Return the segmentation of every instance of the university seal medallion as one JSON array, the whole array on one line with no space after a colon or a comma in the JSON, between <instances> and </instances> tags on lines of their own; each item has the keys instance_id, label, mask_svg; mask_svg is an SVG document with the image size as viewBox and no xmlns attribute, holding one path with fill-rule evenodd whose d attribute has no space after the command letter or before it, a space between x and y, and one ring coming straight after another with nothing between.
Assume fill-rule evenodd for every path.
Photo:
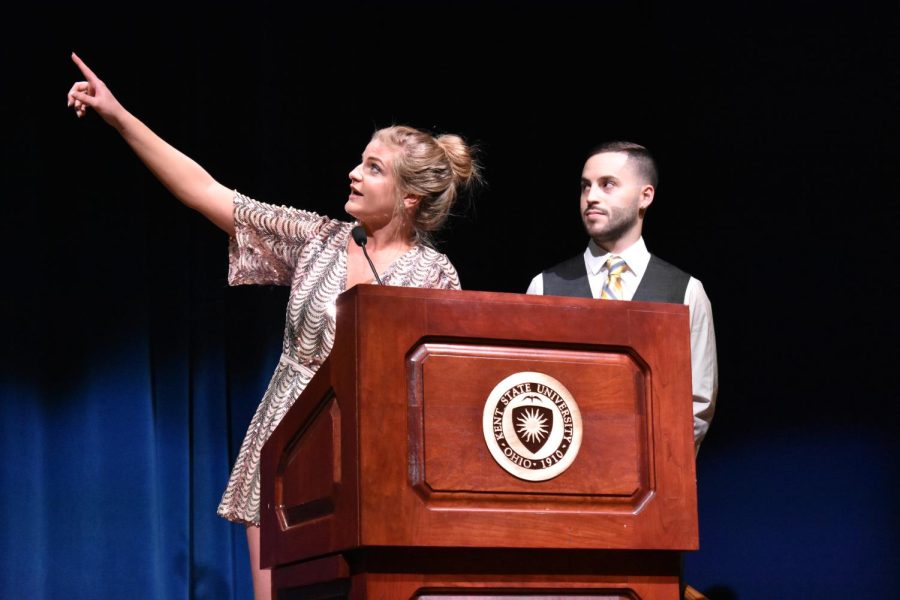
<instances>
[{"instance_id":1,"label":"university seal medallion","mask_svg":"<svg viewBox=\"0 0 900 600\"><path fill-rule=\"evenodd\" d=\"M557 476L569 468L577 456L582 441L582 422L580 412L573 396L563 384L546 374L535 372L519 372L507 377L497 384L488 396L483 412L483 430L485 441L493 457L502 468L517 478L529 481L545 481Z\"/></svg>"}]
</instances>

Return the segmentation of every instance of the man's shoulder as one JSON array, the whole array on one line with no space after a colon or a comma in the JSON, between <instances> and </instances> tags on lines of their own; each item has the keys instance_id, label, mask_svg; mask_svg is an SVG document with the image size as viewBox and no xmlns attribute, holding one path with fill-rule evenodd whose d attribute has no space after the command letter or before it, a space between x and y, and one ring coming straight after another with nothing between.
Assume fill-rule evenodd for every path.
<instances>
[{"instance_id":1,"label":"man's shoulder","mask_svg":"<svg viewBox=\"0 0 900 600\"><path fill-rule=\"evenodd\" d=\"M546 269L542 273L545 275L554 275L566 279L572 279L584 276L586 275L586 269L583 254L578 254L562 261Z\"/></svg>"},{"instance_id":2,"label":"man's shoulder","mask_svg":"<svg viewBox=\"0 0 900 600\"><path fill-rule=\"evenodd\" d=\"M657 269L682 277L690 278L691 276L689 273L661 258L654 254L651 254L649 263L648 264L648 269L652 266Z\"/></svg>"},{"instance_id":3,"label":"man's shoulder","mask_svg":"<svg viewBox=\"0 0 900 600\"><path fill-rule=\"evenodd\" d=\"M547 269L542 272L543 288L543 295L552 295L574 297L592 297L592 293L588 279L587 270L583 253L565 260Z\"/></svg>"},{"instance_id":4,"label":"man's shoulder","mask_svg":"<svg viewBox=\"0 0 900 600\"><path fill-rule=\"evenodd\" d=\"M634 295L633 300L676 303L683 303L688 285L691 279L691 275L677 267L655 255L651 255L642 279Z\"/></svg>"}]
</instances>

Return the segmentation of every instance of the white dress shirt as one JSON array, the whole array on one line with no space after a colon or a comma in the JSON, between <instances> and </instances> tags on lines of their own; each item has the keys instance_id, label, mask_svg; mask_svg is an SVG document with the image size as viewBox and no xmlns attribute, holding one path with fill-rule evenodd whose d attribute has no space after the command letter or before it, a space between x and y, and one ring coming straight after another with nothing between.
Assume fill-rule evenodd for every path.
<instances>
[{"instance_id":1,"label":"white dress shirt","mask_svg":"<svg viewBox=\"0 0 900 600\"><path fill-rule=\"evenodd\" d=\"M718 385L716 346L711 304L700 281L691 277L686 288L684 302L689 308L693 398L694 431L695 451L697 451L708 429L714 414ZM647 268L651 256L642 237L636 243L616 255L625 260L628 269L621 276L624 300L631 300ZM592 241L585 250L584 257L590 287L593 298L599 298L607 277L606 260L611 255ZM533 278L526 293L543 295L543 278L542 273Z\"/></svg>"}]
</instances>

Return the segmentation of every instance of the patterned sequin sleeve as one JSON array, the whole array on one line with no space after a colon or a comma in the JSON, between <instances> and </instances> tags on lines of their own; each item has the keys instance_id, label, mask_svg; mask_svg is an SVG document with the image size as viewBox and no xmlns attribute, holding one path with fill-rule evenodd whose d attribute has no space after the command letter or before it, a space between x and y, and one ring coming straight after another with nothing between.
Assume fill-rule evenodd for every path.
<instances>
[{"instance_id":1,"label":"patterned sequin sleeve","mask_svg":"<svg viewBox=\"0 0 900 600\"><path fill-rule=\"evenodd\" d=\"M305 244L323 229L333 223L332 219L314 213L293 208L262 203L236 192L233 199L235 235L229 241L229 266L228 285L262 284L279 285L290 285L291 279Z\"/></svg>"},{"instance_id":2,"label":"patterned sequin sleeve","mask_svg":"<svg viewBox=\"0 0 900 600\"><path fill-rule=\"evenodd\" d=\"M429 271L424 283L421 287L441 289L460 290L461 287L456 269L445 255L437 252L433 252L433 259L430 263Z\"/></svg>"}]
</instances>

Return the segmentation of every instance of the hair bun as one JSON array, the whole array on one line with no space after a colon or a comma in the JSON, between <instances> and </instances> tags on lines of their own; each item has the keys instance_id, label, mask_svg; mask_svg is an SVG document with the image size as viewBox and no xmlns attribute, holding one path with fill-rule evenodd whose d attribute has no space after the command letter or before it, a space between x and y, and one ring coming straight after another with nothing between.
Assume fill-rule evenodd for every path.
<instances>
[{"instance_id":1,"label":"hair bun","mask_svg":"<svg viewBox=\"0 0 900 600\"><path fill-rule=\"evenodd\" d=\"M472 181L478 177L478 165L473 156L473 151L460 136L452 134L444 134L436 137L436 141L445 153L447 157L455 179L457 184L464 187L469 185Z\"/></svg>"}]
</instances>

